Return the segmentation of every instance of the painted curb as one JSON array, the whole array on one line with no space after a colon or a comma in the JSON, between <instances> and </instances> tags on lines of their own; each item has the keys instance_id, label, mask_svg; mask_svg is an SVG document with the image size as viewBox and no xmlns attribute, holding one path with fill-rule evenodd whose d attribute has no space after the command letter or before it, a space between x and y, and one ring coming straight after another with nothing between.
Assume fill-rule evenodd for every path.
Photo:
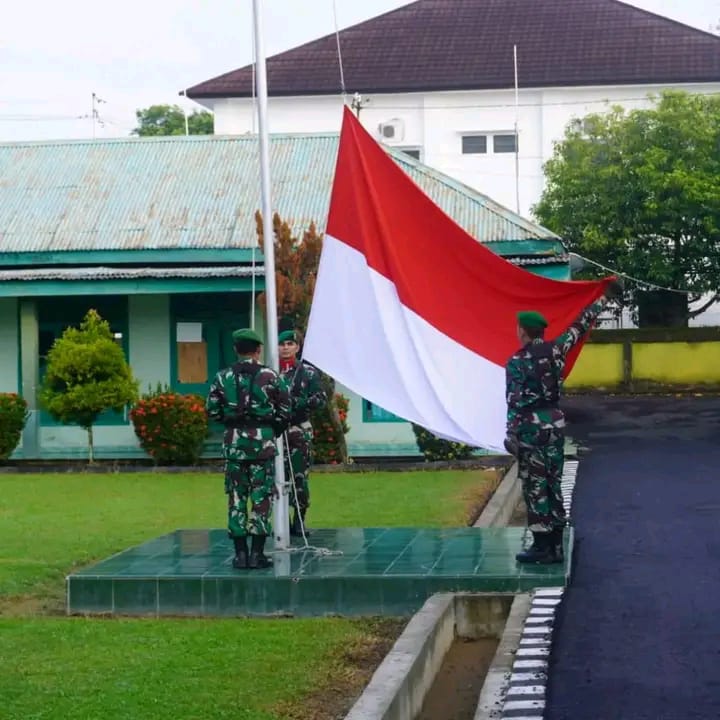
<instances>
[{"instance_id":1,"label":"painted curb","mask_svg":"<svg viewBox=\"0 0 720 720\"><path fill-rule=\"evenodd\" d=\"M522 496L522 489L518 474L518 465L515 461L510 467L473 526L474 527L497 527L506 526Z\"/></svg>"},{"instance_id":2,"label":"painted curb","mask_svg":"<svg viewBox=\"0 0 720 720\"><path fill-rule=\"evenodd\" d=\"M538 588L532 595L532 601L523 627L505 694L501 713L499 717L503 720L541 720L544 716L549 663L552 646L552 636L557 610L561 602L565 591L564 587ZM562 480L563 503L570 522L573 497L579 464L577 460L566 460ZM572 561L572 557L568 557L568 568Z\"/></svg>"}]
</instances>

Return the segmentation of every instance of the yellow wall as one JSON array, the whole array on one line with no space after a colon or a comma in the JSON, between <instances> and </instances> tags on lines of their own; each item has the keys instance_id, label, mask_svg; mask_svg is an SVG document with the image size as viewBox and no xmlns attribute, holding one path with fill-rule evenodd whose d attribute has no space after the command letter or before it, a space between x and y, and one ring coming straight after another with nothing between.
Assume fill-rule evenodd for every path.
<instances>
[{"instance_id":1,"label":"yellow wall","mask_svg":"<svg viewBox=\"0 0 720 720\"><path fill-rule=\"evenodd\" d=\"M583 348L572 371L566 381L564 386L569 388L578 387L610 387L620 385L623 380L623 349L621 344L596 344L586 343Z\"/></svg>"},{"instance_id":2,"label":"yellow wall","mask_svg":"<svg viewBox=\"0 0 720 720\"><path fill-rule=\"evenodd\" d=\"M632 342L632 381L658 383L667 385L720 384L720 341L685 342ZM611 387L623 384L623 344L619 343L586 343L577 362L565 384L566 388Z\"/></svg>"},{"instance_id":3,"label":"yellow wall","mask_svg":"<svg viewBox=\"0 0 720 720\"><path fill-rule=\"evenodd\" d=\"M633 343L633 379L670 384L695 384L700 383L713 384L720 383L720 342L699 342L695 343L679 342L669 342L665 343Z\"/></svg>"}]
</instances>

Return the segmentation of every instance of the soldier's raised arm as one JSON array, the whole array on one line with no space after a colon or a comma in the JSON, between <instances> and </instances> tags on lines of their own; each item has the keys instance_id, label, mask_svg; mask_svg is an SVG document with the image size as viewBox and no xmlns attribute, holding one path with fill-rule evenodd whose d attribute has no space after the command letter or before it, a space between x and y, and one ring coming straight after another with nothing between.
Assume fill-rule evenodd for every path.
<instances>
[{"instance_id":1,"label":"soldier's raised arm","mask_svg":"<svg viewBox=\"0 0 720 720\"><path fill-rule=\"evenodd\" d=\"M608 300L619 296L623 290L618 280L613 280L607 285L604 296L585 308L567 330L552 342L562 351L565 356L577 344L588 331L604 308Z\"/></svg>"}]
</instances>

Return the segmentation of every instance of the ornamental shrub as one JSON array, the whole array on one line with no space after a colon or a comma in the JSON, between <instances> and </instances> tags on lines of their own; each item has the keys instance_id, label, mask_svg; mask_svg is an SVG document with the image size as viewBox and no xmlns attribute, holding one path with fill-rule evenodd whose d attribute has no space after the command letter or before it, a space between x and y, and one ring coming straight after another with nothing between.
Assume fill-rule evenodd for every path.
<instances>
[{"instance_id":1,"label":"ornamental shrub","mask_svg":"<svg viewBox=\"0 0 720 720\"><path fill-rule=\"evenodd\" d=\"M204 443L209 433L209 426L203 398L197 395L184 395L158 385L156 389L146 392L131 411L130 416L135 432L144 451L151 456L157 465L195 465L202 453Z\"/></svg>"},{"instance_id":2,"label":"ornamental shrub","mask_svg":"<svg viewBox=\"0 0 720 720\"><path fill-rule=\"evenodd\" d=\"M413 423L412 426L418 448L427 462L440 461L449 461L469 459L473 456L475 448L472 446L457 442L449 441L438 437L426 429Z\"/></svg>"},{"instance_id":3,"label":"ornamental shrub","mask_svg":"<svg viewBox=\"0 0 720 720\"><path fill-rule=\"evenodd\" d=\"M138 384L126 359L122 348L115 342L109 324L92 308L86 315L79 328L67 327L61 337L55 340L47 356L47 365L40 397L41 403L54 419L64 424L75 424L85 429L88 435L89 462L93 463L93 427L99 415L108 410L119 412L137 400Z\"/></svg>"},{"instance_id":4,"label":"ornamental shrub","mask_svg":"<svg viewBox=\"0 0 720 720\"><path fill-rule=\"evenodd\" d=\"M0 393L0 461L7 460L14 451L18 445L28 417L27 405L26 401L15 393Z\"/></svg>"},{"instance_id":5,"label":"ornamental shrub","mask_svg":"<svg viewBox=\"0 0 720 720\"><path fill-rule=\"evenodd\" d=\"M332 405L331 403L313 412L311 416L314 437L313 444L313 459L316 464L338 464L342 462L343 455L344 437L349 431L347 420L349 401L346 397L339 393L334 393L334 405L337 410L342 432L342 438L331 420Z\"/></svg>"}]
</instances>

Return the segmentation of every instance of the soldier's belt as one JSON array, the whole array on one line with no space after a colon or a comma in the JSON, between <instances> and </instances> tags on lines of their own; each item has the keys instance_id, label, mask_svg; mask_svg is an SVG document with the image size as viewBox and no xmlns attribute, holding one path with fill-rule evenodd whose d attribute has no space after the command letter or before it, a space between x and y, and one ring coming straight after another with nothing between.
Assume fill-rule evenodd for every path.
<instances>
[{"instance_id":1,"label":"soldier's belt","mask_svg":"<svg viewBox=\"0 0 720 720\"><path fill-rule=\"evenodd\" d=\"M224 424L227 429L246 430L254 430L264 428L272 429L272 424L268 422L263 423L255 422L245 422L232 420L230 421L226 421Z\"/></svg>"}]
</instances>

